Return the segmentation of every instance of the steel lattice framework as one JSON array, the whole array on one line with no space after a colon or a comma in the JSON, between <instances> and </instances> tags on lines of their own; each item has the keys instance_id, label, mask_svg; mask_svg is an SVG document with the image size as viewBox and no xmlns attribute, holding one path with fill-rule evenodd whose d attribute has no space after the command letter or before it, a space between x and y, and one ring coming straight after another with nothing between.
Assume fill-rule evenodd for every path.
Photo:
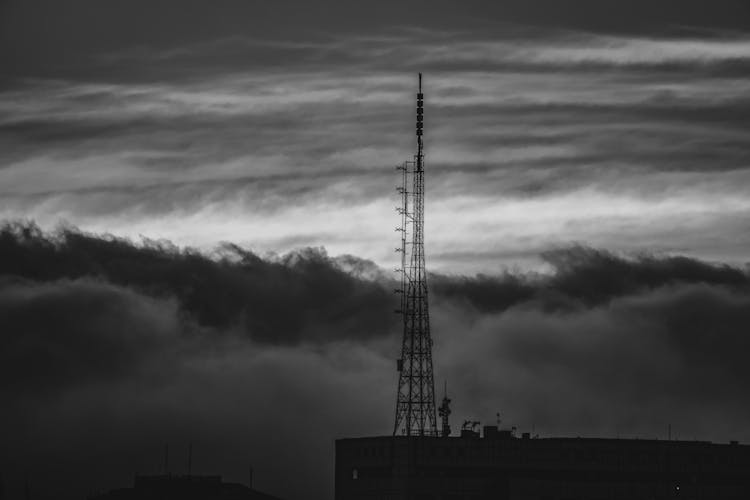
<instances>
[{"instance_id":1,"label":"steel lattice framework","mask_svg":"<svg viewBox=\"0 0 750 500\"><path fill-rule=\"evenodd\" d=\"M417 119L416 123L417 153L412 161L408 161L396 168L402 171L402 186L397 189L402 197L402 205L397 209L401 217L401 225L397 230L401 232L401 248L395 249L401 253L401 287L398 291L401 297L401 309L397 311L401 314L403 321L403 335L401 357L397 363L399 374L394 431L394 435L437 435L437 425L433 375L432 348L428 307L428 293L424 249L424 168L423 145L423 107L422 76L420 72L417 99Z\"/></svg>"}]
</instances>

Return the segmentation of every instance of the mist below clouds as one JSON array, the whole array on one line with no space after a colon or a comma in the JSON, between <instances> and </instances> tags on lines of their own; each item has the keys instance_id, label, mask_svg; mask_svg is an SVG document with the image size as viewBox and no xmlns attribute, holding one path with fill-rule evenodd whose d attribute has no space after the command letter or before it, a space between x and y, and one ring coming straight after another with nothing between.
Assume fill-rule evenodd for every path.
<instances>
[{"instance_id":1,"label":"mist below clouds","mask_svg":"<svg viewBox=\"0 0 750 500\"><path fill-rule=\"evenodd\" d=\"M229 480L246 481L249 466L254 467L257 487L287 498L331 498L334 438L390 434L396 381L395 362L400 336L391 276L373 263L353 256L328 256L323 249L304 249L285 255L261 257L229 243L207 253L153 241L137 242L65 228L48 234L27 223L7 223L0 231L0 381L5 410L0 418L4 445L0 460L7 488L19 494L27 473L38 498L78 498L93 490L129 485L133 473L158 472L165 442L171 443L173 472L183 471L187 442L195 446L194 472L221 473ZM492 423L499 411L505 424L548 435L664 437L668 423L679 438L747 441L750 409L744 394L750 375L744 355L750 346L745 327L750 319L750 277L744 269L677 256L621 255L581 246L554 249L541 255L550 272L485 275L430 274L436 381L447 380L454 407L454 431L466 417Z\"/></svg>"}]
</instances>

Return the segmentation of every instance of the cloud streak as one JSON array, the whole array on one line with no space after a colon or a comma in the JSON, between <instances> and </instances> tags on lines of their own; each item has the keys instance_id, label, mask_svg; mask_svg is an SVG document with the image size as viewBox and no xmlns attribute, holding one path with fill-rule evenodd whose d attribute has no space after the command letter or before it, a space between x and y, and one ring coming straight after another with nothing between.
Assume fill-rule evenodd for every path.
<instances>
[{"instance_id":1,"label":"cloud streak","mask_svg":"<svg viewBox=\"0 0 750 500\"><path fill-rule=\"evenodd\" d=\"M499 30L390 28L367 36L334 32L325 37L282 40L235 35L173 47L111 51L109 63L136 65L145 77L137 80L59 78L30 80L0 93L1 213L5 218L32 217L49 230L62 219L93 231L116 230L120 235L170 239L207 249L222 239L254 244L257 251L287 252L298 246L324 245L336 253L354 253L389 267L395 260L383 242L390 240L393 176L387 171L412 153L412 82L404 75L418 68L428 73L427 157L429 222L447 237L429 241L435 268L494 273L509 265L540 266L532 254L548 246L582 242L613 249L676 250L703 258L742 262L748 241L715 235L717 226L727 235L737 233L737 221L746 216L748 101L748 38L742 32L659 36L506 26ZM285 65L238 66L235 59L275 50ZM523 247L531 248L526 259L482 260L482 254L517 256ZM167 67L190 69L190 78L158 73ZM534 215L520 225L504 216L520 213ZM476 227L485 228L480 246L473 244ZM373 221L370 225L352 224L352 219ZM690 230L671 232L676 223ZM230 60L218 67L224 53Z\"/></svg>"}]
</instances>

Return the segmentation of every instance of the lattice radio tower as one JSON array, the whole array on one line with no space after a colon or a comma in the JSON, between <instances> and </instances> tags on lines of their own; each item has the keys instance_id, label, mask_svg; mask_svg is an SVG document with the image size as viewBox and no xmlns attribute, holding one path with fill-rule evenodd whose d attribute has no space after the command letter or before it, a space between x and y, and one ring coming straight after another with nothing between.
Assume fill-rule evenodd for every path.
<instances>
[{"instance_id":1,"label":"lattice radio tower","mask_svg":"<svg viewBox=\"0 0 750 500\"><path fill-rule=\"evenodd\" d=\"M394 431L394 435L424 435L437 436L437 426L433 376L432 347L428 309L428 296L424 250L424 172L423 149L423 107L422 76L420 72L419 77L419 90L417 94L416 125L417 153L412 161L407 161L398 167L402 174L402 185L397 189L402 197L402 205L396 209L401 216L401 226L397 228L401 235L401 247L395 250L401 253L401 286L398 291L401 299L401 308L397 312L401 314L403 321L403 334L401 358L396 362L399 374Z\"/></svg>"}]
</instances>

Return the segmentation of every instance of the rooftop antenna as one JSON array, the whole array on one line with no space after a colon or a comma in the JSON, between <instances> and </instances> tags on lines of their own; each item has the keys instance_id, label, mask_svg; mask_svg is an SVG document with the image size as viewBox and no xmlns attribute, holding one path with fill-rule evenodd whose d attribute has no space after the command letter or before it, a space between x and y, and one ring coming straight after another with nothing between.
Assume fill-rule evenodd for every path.
<instances>
[{"instance_id":1,"label":"rooftop antenna","mask_svg":"<svg viewBox=\"0 0 750 500\"><path fill-rule=\"evenodd\" d=\"M401 308L396 311L402 315L403 331L401 357L396 361L399 378L393 435L438 436L433 374L432 345L428 308L428 292L425 266L424 243L424 194L423 127L424 95L422 91L422 76L420 72L416 108L416 128L417 152L412 160L396 168L402 170L402 186L396 190L402 195L402 206L397 208L403 224L396 230L402 232L401 247L396 249L401 255L401 285L400 290ZM407 236L411 232L411 241L407 248ZM408 182L411 176L411 192Z\"/></svg>"},{"instance_id":2,"label":"rooftop antenna","mask_svg":"<svg viewBox=\"0 0 750 500\"><path fill-rule=\"evenodd\" d=\"M450 404L452 400L448 398L447 391L447 381L444 381L444 396L441 405L438 410L438 413L442 420L442 426L441 435L444 437L448 437L451 433L449 422L449 416L451 413Z\"/></svg>"}]
</instances>

